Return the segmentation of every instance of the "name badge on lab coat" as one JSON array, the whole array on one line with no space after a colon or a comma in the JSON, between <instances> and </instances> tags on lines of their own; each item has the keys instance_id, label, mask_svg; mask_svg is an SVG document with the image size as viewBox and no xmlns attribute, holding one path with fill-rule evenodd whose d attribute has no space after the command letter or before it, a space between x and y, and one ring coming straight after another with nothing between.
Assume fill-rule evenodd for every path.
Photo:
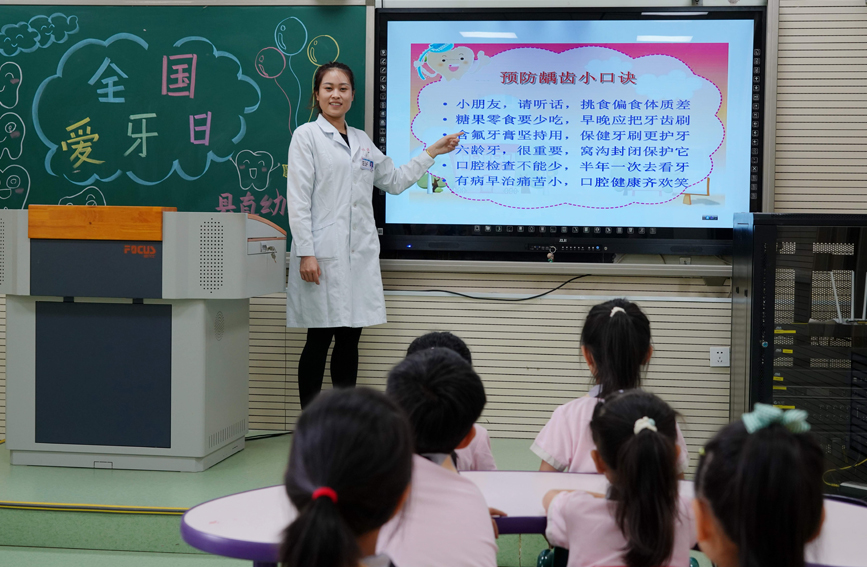
<instances>
[{"instance_id":1,"label":"name badge on lab coat","mask_svg":"<svg viewBox=\"0 0 867 567\"><path fill-rule=\"evenodd\" d=\"M364 170L373 171L374 169L374 162L370 159L366 158L362 158L361 161L361 168Z\"/></svg>"}]
</instances>

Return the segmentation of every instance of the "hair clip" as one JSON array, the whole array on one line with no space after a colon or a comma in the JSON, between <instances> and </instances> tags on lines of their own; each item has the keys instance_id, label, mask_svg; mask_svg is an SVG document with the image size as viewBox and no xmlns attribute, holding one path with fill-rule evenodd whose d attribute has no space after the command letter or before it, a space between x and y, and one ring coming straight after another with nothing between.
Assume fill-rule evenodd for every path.
<instances>
[{"instance_id":1,"label":"hair clip","mask_svg":"<svg viewBox=\"0 0 867 567\"><path fill-rule=\"evenodd\" d=\"M807 421L808 414L805 410L794 409L784 411L777 407L768 404L756 403L753 411L743 414L742 419L747 430L751 434L774 423L779 423L794 433L804 433L810 430L811 426Z\"/></svg>"},{"instance_id":2,"label":"hair clip","mask_svg":"<svg viewBox=\"0 0 867 567\"><path fill-rule=\"evenodd\" d=\"M621 312L626 313L625 309L621 307L617 306L616 306L611 309L611 311L609 317L613 317L616 313Z\"/></svg>"},{"instance_id":3,"label":"hair clip","mask_svg":"<svg viewBox=\"0 0 867 567\"><path fill-rule=\"evenodd\" d=\"M658 430L655 424L655 420L649 417L645 416L635 421L633 431L636 436L641 430L648 429L652 431L657 432Z\"/></svg>"}]
</instances>

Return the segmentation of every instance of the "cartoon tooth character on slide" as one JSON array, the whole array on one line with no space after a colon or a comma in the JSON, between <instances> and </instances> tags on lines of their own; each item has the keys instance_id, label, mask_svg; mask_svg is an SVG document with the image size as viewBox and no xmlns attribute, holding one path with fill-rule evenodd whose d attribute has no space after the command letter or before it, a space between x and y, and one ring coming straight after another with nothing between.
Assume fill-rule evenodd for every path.
<instances>
[{"instance_id":1,"label":"cartoon tooth character on slide","mask_svg":"<svg viewBox=\"0 0 867 567\"><path fill-rule=\"evenodd\" d=\"M106 206L106 201L102 192L96 186L90 186L85 189L75 194L61 198L58 205L73 205L96 206Z\"/></svg>"},{"instance_id":2,"label":"cartoon tooth character on slide","mask_svg":"<svg viewBox=\"0 0 867 567\"><path fill-rule=\"evenodd\" d=\"M10 109L16 106L18 102L18 95L21 84L22 74L20 66L17 63L9 61L0 65L0 106Z\"/></svg>"},{"instance_id":3,"label":"cartoon tooth character on slide","mask_svg":"<svg viewBox=\"0 0 867 567\"><path fill-rule=\"evenodd\" d=\"M422 79L431 78L441 75L447 80L459 79L468 72L475 72L490 62L490 57L484 54L484 51L479 51L477 55L467 46L456 47L451 43L436 43L429 46L413 64ZM426 64L432 71L431 73L425 68Z\"/></svg>"},{"instance_id":4,"label":"cartoon tooth character on slide","mask_svg":"<svg viewBox=\"0 0 867 567\"><path fill-rule=\"evenodd\" d=\"M266 189L269 183L270 172L280 167L280 164L274 165L274 159L267 151L255 152L248 150L241 150L237 155L233 161L236 167L239 178L240 187L244 190L248 190L252 188L258 191L262 191Z\"/></svg>"},{"instance_id":5,"label":"cartoon tooth character on slide","mask_svg":"<svg viewBox=\"0 0 867 567\"><path fill-rule=\"evenodd\" d=\"M31 183L29 173L22 167L18 165L11 165L4 169L0 169L0 207L7 209L21 209L25 208Z\"/></svg>"},{"instance_id":6,"label":"cartoon tooth character on slide","mask_svg":"<svg viewBox=\"0 0 867 567\"><path fill-rule=\"evenodd\" d=\"M24 124L20 116L13 112L8 112L0 116L0 159L5 153L11 159L16 160L21 156L25 131Z\"/></svg>"}]
</instances>

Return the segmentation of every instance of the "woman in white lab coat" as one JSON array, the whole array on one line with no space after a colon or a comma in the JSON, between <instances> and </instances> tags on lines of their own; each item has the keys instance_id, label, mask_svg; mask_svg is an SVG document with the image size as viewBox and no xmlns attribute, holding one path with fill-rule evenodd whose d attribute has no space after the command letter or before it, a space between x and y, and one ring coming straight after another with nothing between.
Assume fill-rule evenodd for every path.
<instances>
[{"instance_id":1,"label":"woman in white lab coat","mask_svg":"<svg viewBox=\"0 0 867 567\"><path fill-rule=\"evenodd\" d=\"M287 175L287 205L292 238L287 289L287 327L308 327L307 341L299 361L298 377L301 406L306 406L321 389L328 349L334 337L335 343L331 360L332 384L336 387L353 387L356 381L358 362L358 343L363 327L386 323L386 313L379 264L379 242L374 220L371 198L374 185L396 195L416 182L432 166L436 155L452 151L458 145L458 134L442 138L402 167L396 169L391 159L380 152L364 132L348 126L344 118L354 98L354 78L351 70L343 63L333 62L320 66L314 77L314 107L320 114L317 120L296 129L289 148Z\"/></svg>"}]
</instances>

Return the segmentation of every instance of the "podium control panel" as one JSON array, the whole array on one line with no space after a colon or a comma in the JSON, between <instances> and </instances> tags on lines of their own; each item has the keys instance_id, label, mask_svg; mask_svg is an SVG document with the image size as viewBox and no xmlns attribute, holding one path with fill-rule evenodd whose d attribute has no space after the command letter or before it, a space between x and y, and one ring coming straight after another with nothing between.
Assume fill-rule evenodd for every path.
<instances>
[{"instance_id":1,"label":"podium control panel","mask_svg":"<svg viewBox=\"0 0 867 567\"><path fill-rule=\"evenodd\" d=\"M13 465L31 465L201 472L243 448L247 428L249 345L249 298L285 290L286 231L256 215L225 213L190 213L155 207L32 206L27 210L0 210L0 293L7 294L7 443Z\"/></svg>"}]
</instances>

